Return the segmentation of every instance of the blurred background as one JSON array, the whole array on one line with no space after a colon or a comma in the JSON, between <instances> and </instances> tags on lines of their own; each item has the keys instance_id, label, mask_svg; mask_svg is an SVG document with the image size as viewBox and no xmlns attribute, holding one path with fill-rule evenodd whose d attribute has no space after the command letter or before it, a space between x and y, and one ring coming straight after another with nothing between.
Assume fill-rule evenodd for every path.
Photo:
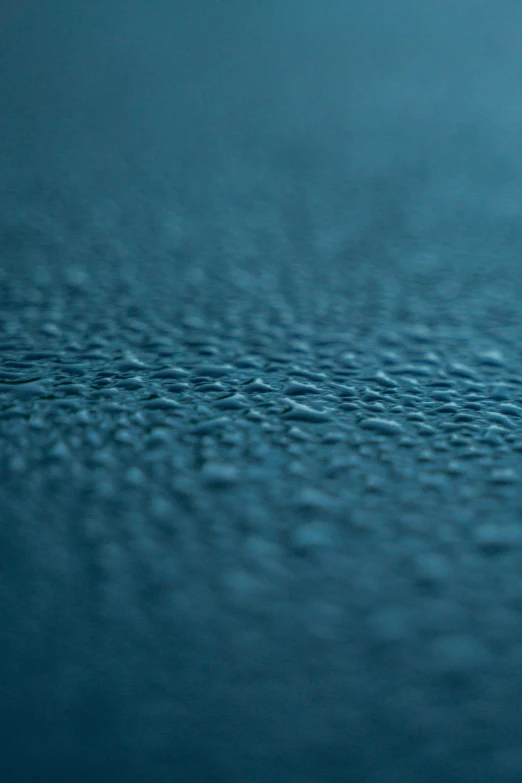
<instances>
[{"instance_id":1,"label":"blurred background","mask_svg":"<svg viewBox=\"0 0 522 783\"><path fill-rule=\"evenodd\" d=\"M319 146L337 140L337 153L350 154L349 135L365 130L390 158L396 148L388 133L400 127L406 151L416 137L419 145L474 126L477 133L502 124L506 133L521 118L518 97L521 63L518 43L522 11L516 2L418 2L403 0L393 4L371 0L365 3L315 0L258 3L210 0L201 3L179 2L77 3L2 2L2 76L4 128L35 142L42 123L48 123L46 143L74 136L116 139L128 150L155 143L169 162L176 154L177 146L190 135L208 143L213 139L235 143L246 135L260 140L273 134L309 134Z\"/></svg>"},{"instance_id":2,"label":"blurred background","mask_svg":"<svg viewBox=\"0 0 522 783\"><path fill-rule=\"evenodd\" d=\"M415 163L435 177L459 169L461 175L504 178L518 170L518 141L521 118L519 86L522 68L519 39L522 11L518 3L509 1L416 2L412 0L352 2L310 0L260 3L210 0L203 2L111 2L71 3L3 0L1 6L2 148L21 157L36 156L93 162L91 156L103 152L115 162L135 156L162 175L194 149L214 160L218 151L248 149L254 155L272 147L308 145L307 154L333 154L336 166L350 164L370 174Z\"/></svg>"},{"instance_id":3,"label":"blurred background","mask_svg":"<svg viewBox=\"0 0 522 783\"><path fill-rule=\"evenodd\" d=\"M521 176L521 99L522 57L519 44L522 8L512 0L450 2L305 0L264 3L209 0L200 3L151 1L71 3L1 1L0 62L2 105L0 132L4 193L12 206L15 193L30 187L33 204L40 194L48 209L50 184L81 211L87 192L105 201L105 219L110 222L128 206L135 232L146 231L170 198L179 215L187 208L191 225L200 214L208 236L211 213L215 230L223 232L230 221L226 214L243 204L251 218L242 217L244 247L247 226L262 202L280 223L282 210L293 211L291 245L304 264L304 247L315 248L315 263L335 265L336 250L353 246L354 234L373 235L365 264L382 262L382 246L399 245L402 264L428 266L448 243L462 246L469 265L477 231L491 252L519 247L518 224ZM162 265L142 260L150 283L157 268L164 277L173 264ZM177 231L171 222L163 238L169 242ZM288 245L281 252L288 262ZM510 261L510 275L518 275Z\"/></svg>"}]
</instances>

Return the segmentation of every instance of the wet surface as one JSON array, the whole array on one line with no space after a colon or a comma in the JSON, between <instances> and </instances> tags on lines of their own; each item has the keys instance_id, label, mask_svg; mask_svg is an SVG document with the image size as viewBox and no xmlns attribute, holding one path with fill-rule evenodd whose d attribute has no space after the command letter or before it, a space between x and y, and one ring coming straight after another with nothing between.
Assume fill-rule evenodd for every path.
<instances>
[{"instance_id":1,"label":"wet surface","mask_svg":"<svg viewBox=\"0 0 522 783\"><path fill-rule=\"evenodd\" d=\"M351 153L316 130L303 140L285 115L278 133L221 141L215 147L174 154L150 131L154 149L140 158L130 131L119 149L108 130L103 144L80 151L69 139L62 157L49 143L13 142L8 122L0 171L0 547L2 552L0 670L3 779L15 781L115 780L202 783L456 781L519 781L522 774L520 698L522 687L522 277L519 215L522 192L515 123L500 112L488 121L472 113L458 141L450 113L434 148L427 121L413 150L378 97L382 127L376 140L352 124Z\"/></svg>"}]
</instances>

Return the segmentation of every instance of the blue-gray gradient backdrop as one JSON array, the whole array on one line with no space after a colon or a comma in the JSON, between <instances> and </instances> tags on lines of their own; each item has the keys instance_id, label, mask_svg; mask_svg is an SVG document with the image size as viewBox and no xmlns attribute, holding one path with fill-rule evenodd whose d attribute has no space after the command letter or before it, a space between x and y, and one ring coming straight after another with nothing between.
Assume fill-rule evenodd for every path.
<instances>
[{"instance_id":1,"label":"blue-gray gradient backdrop","mask_svg":"<svg viewBox=\"0 0 522 783\"><path fill-rule=\"evenodd\" d=\"M242 0L24 0L0 0L0 780L10 783L120 782L143 783L518 783L522 778L522 82L522 5L511 0Z\"/></svg>"}]
</instances>

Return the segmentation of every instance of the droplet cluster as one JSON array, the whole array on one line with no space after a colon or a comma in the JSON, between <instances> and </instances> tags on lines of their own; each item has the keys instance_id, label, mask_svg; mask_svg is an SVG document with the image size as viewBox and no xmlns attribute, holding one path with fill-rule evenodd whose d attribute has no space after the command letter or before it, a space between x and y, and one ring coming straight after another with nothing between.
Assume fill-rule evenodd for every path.
<instances>
[{"instance_id":1,"label":"droplet cluster","mask_svg":"<svg viewBox=\"0 0 522 783\"><path fill-rule=\"evenodd\" d=\"M442 780L452 759L474 758L477 721L488 740L479 748L484 770L495 770L501 755L517 771L519 689L522 683L522 387L520 327L516 319L517 283L509 289L488 278L486 261L471 258L461 270L442 259L423 270L379 253L367 260L353 238L332 248L323 239L339 216L328 199L328 183L319 183L316 207L324 220L309 241L326 256L297 259L266 193L256 207L259 225L249 225L239 205L236 218L246 235L234 239L218 229L222 216L203 211L208 231L197 246L197 229L179 246L160 227L176 207L157 198L148 218L131 230L126 209L106 234L85 216L83 233L68 228L67 205L55 216L70 252L33 262L29 256L0 274L0 476L2 512L0 539L5 565L1 616L8 640L1 658L18 701L14 723L25 720L30 699L50 715L42 734L71 740L78 725L104 714L92 744L95 756L104 754L104 734L111 735L125 757L162 759L185 724L197 732L212 724L214 741L234 753L234 740L246 748L258 732L276 756L283 746L299 748L301 770L315 764L324 783L335 766L324 754L363 764L375 742L385 769L437 769ZM461 286L470 273L474 294L449 297L450 283ZM352 757L343 749L346 735L358 738ZM38 731L28 728L27 747L43 742ZM396 760L384 737L407 750ZM242 725L223 717L235 711ZM256 765L239 754L247 770ZM71 729L60 722L71 713Z\"/></svg>"}]
</instances>

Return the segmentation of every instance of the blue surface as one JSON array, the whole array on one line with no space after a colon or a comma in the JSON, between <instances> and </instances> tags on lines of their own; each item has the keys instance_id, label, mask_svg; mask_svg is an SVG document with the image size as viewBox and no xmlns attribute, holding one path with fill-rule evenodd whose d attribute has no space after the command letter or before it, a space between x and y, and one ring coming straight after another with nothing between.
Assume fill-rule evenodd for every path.
<instances>
[{"instance_id":1,"label":"blue surface","mask_svg":"<svg viewBox=\"0 0 522 783\"><path fill-rule=\"evenodd\" d=\"M0 159L0 725L0 777L7 782L124 781L135 783L395 783L514 783L522 778L522 489L522 293L520 56L517 41L522 12L513 3L400 3L331 4L205 4L125 3L78 5L3 3L0 69L5 96Z\"/></svg>"}]
</instances>

